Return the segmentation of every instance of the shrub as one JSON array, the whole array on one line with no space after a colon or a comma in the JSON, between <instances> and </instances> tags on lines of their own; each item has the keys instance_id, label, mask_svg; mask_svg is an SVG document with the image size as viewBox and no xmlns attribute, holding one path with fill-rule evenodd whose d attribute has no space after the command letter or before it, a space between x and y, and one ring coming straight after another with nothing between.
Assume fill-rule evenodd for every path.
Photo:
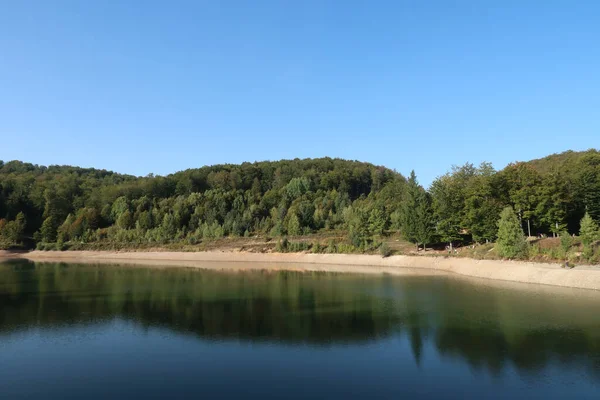
<instances>
[{"instance_id":1,"label":"shrub","mask_svg":"<svg viewBox=\"0 0 600 400\"><path fill-rule=\"evenodd\" d=\"M562 247L552 247L550 251L550 257L555 260L562 260L566 258L566 253L563 249Z\"/></svg>"},{"instance_id":2,"label":"shrub","mask_svg":"<svg viewBox=\"0 0 600 400\"><path fill-rule=\"evenodd\" d=\"M596 246L593 250L591 257L590 256L589 261L593 264L600 264L600 246Z\"/></svg>"},{"instance_id":3,"label":"shrub","mask_svg":"<svg viewBox=\"0 0 600 400\"><path fill-rule=\"evenodd\" d=\"M337 247L334 241L332 240L330 240L327 247L325 251L326 253L333 254L337 252Z\"/></svg>"},{"instance_id":4,"label":"shrub","mask_svg":"<svg viewBox=\"0 0 600 400\"><path fill-rule=\"evenodd\" d=\"M341 243L337 245L337 252L340 253L345 254L352 253L356 252L357 248L357 247L351 244L349 244Z\"/></svg>"},{"instance_id":5,"label":"shrub","mask_svg":"<svg viewBox=\"0 0 600 400\"><path fill-rule=\"evenodd\" d=\"M583 258L589 261L591 261L594 255L593 247L588 245L586 245L585 247L584 245L583 255L582 253Z\"/></svg>"},{"instance_id":6,"label":"shrub","mask_svg":"<svg viewBox=\"0 0 600 400\"><path fill-rule=\"evenodd\" d=\"M276 245L275 250L277 252L287 252L288 250L289 242L287 238L285 236L283 239L278 241Z\"/></svg>"},{"instance_id":7,"label":"shrub","mask_svg":"<svg viewBox=\"0 0 600 400\"><path fill-rule=\"evenodd\" d=\"M566 254L573 244L573 239L571 235L566 231L564 231L560 233L560 239L561 247Z\"/></svg>"},{"instance_id":8,"label":"shrub","mask_svg":"<svg viewBox=\"0 0 600 400\"><path fill-rule=\"evenodd\" d=\"M309 249L309 244L306 242L301 241L297 242L289 242L287 246L287 251L294 252L299 252L304 251Z\"/></svg>"},{"instance_id":9,"label":"shrub","mask_svg":"<svg viewBox=\"0 0 600 400\"><path fill-rule=\"evenodd\" d=\"M379 249L380 255L384 258L389 257L392 253L392 251L388 244L384 242L380 245Z\"/></svg>"},{"instance_id":10,"label":"shrub","mask_svg":"<svg viewBox=\"0 0 600 400\"><path fill-rule=\"evenodd\" d=\"M538 244L534 244L530 247L529 252L530 257L534 258L540 255L541 251L539 246Z\"/></svg>"},{"instance_id":11,"label":"shrub","mask_svg":"<svg viewBox=\"0 0 600 400\"><path fill-rule=\"evenodd\" d=\"M316 253L321 253L322 249L322 247L320 243L319 242L315 242L312 246L312 253L318 254Z\"/></svg>"}]
</instances>

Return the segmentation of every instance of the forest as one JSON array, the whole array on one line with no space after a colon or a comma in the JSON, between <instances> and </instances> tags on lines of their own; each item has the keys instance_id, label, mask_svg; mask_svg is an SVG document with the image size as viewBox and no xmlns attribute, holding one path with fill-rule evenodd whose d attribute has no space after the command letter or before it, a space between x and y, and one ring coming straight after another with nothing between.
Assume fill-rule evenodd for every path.
<instances>
[{"instance_id":1,"label":"forest","mask_svg":"<svg viewBox=\"0 0 600 400\"><path fill-rule=\"evenodd\" d=\"M330 232L344 238L347 250L368 251L384 246L381 239L394 233L421 247L443 243L451 248L472 243L502 242L502 230L498 227L502 212L523 237L579 235L581 229L591 247L599 239L598 226L600 219L600 152L592 149L584 152L570 151L527 162L513 163L498 171L489 163L456 165L426 188L420 185L414 172L407 177L387 168L362 162L328 158L218 165L186 170L166 176L136 177L103 170L65 166L41 166L18 161L0 162L0 248L66 249L100 243L109 248L159 247L166 244L182 243L190 246L225 237L264 237L286 242L290 238Z\"/></svg>"}]
</instances>

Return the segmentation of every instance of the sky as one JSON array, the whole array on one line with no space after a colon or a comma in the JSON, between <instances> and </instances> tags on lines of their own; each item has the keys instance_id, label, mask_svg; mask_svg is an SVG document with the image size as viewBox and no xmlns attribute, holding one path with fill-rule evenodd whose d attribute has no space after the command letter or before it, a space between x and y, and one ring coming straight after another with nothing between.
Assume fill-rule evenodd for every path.
<instances>
[{"instance_id":1,"label":"sky","mask_svg":"<svg viewBox=\"0 0 600 400\"><path fill-rule=\"evenodd\" d=\"M329 156L364 161L392 168L407 176L413 168L424 186L456 165L491 161L498 170L513 161L537 158L570 149L581 150L600 147L600 2L594 0L350 1L261 1L193 0L14 1L0 0L0 161L17 159L42 165L65 164L113 170L136 175L163 174L214 164Z\"/></svg>"}]
</instances>

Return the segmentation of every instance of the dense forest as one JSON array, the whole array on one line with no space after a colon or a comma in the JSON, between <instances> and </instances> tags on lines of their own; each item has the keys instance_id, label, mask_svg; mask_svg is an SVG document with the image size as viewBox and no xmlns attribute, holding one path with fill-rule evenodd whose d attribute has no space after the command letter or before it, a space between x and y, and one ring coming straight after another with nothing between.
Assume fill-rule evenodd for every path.
<instances>
[{"instance_id":1,"label":"dense forest","mask_svg":"<svg viewBox=\"0 0 600 400\"><path fill-rule=\"evenodd\" d=\"M567 152L528 162L514 163L497 172L490 163L458 165L435 180L427 190L420 185L413 171L408 178L387 168L366 163L329 158L247 163L239 165L217 165L188 170L165 176L135 177L102 170L62 166L40 166L18 161L0 162L0 247L69 248L70 244L109 243L132 246L184 243L191 245L226 236L295 237L320 232L338 232L356 249L367 250L379 245L378 238L399 231L407 240L424 245L440 242L456 245L473 242L480 243L497 240L501 212L510 205L526 236L579 234L581 220L585 215L591 224L592 236L597 235L597 225L600 220L600 151L590 150L585 152Z\"/></svg>"}]
</instances>

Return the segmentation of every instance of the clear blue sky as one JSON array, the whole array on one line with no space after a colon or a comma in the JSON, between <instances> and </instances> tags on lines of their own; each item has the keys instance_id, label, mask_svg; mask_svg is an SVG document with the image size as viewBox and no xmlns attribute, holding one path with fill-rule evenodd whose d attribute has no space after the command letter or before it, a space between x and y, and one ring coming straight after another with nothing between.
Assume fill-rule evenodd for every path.
<instances>
[{"instance_id":1,"label":"clear blue sky","mask_svg":"<svg viewBox=\"0 0 600 400\"><path fill-rule=\"evenodd\" d=\"M208 164L328 156L362 160L387 166L407 175L413 167L425 185L457 163L491 161L499 169L511 161L535 158L569 149L581 150L600 146L600 1L482 1L215 1L45 1L0 1L0 160L18 159L40 164L66 164L103 168L136 175L163 174Z\"/></svg>"}]
</instances>

